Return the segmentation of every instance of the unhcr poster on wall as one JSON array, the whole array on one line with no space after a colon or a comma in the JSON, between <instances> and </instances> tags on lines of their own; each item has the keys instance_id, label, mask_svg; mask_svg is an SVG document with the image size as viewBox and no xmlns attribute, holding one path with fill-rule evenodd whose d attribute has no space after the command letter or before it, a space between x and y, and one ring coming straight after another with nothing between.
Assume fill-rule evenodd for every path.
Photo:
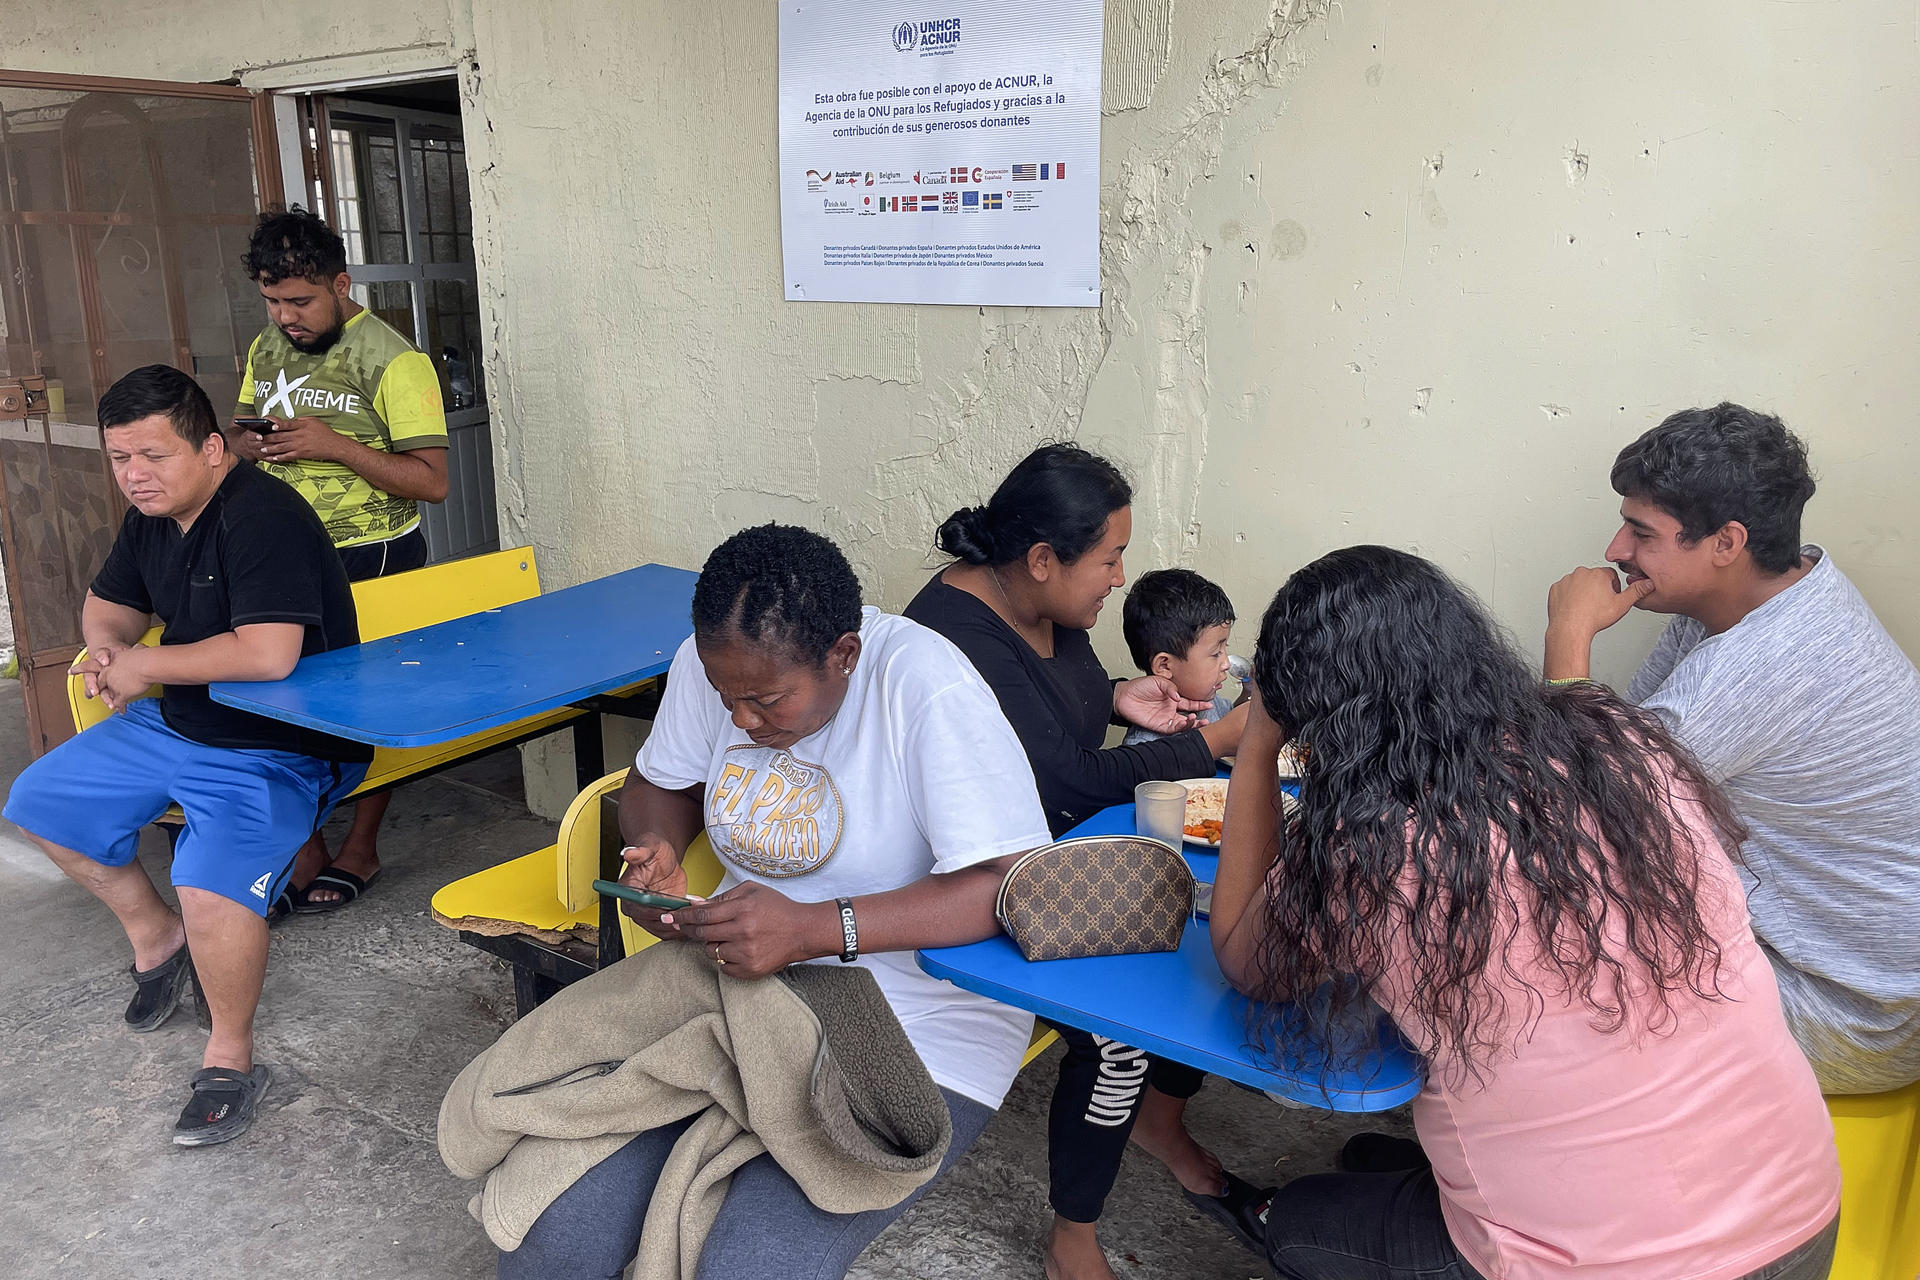
<instances>
[{"instance_id":1,"label":"unhcr poster on wall","mask_svg":"<svg viewBox=\"0 0 1920 1280\"><path fill-rule=\"evenodd\" d=\"M785 291L787 300L1098 307L1099 140L1102 42L1102 0L914 0L905 4L855 0L788 0L780 6L780 175Z\"/></svg>"}]
</instances>

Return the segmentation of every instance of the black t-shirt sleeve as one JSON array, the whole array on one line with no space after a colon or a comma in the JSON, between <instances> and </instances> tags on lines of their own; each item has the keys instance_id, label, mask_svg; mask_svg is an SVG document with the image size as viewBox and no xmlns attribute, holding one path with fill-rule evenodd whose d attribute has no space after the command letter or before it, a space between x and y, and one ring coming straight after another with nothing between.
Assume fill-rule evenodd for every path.
<instances>
[{"instance_id":1,"label":"black t-shirt sleeve","mask_svg":"<svg viewBox=\"0 0 1920 1280\"><path fill-rule=\"evenodd\" d=\"M155 608L143 573L136 543L142 532L139 513L130 507L107 557L90 585L91 594L105 601L147 614L155 613Z\"/></svg>"},{"instance_id":2,"label":"black t-shirt sleeve","mask_svg":"<svg viewBox=\"0 0 1920 1280\"><path fill-rule=\"evenodd\" d=\"M298 536L288 537L291 521L275 519L271 511L256 508L233 518L223 532L221 555L225 575L232 626L283 623L319 627L324 619L321 556L337 557L331 546ZM296 535L306 532L294 526Z\"/></svg>"},{"instance_id":3,"label":"black t-shirt sleeve","mask_svg":"<svg viewBox=\"0 0 1920 1280\"><path fill-rule=\"evenodd\" d=\"M1058 835L1107 806L1130 802L1137 782L1212 776L1216 765L1202 735L1196 729L1130 746L1083 747L1053 709L1057 700L1040 687L1034 667L1015 646L1024 642L987 611L962 608L952 596L965 594L936 584L910 605L906 615L943 634L965 653L992 690L1027 754L1053 834ZM1089 648L1078 659L1098 671L1099 663Z\"/></svg>"}]
</instances>

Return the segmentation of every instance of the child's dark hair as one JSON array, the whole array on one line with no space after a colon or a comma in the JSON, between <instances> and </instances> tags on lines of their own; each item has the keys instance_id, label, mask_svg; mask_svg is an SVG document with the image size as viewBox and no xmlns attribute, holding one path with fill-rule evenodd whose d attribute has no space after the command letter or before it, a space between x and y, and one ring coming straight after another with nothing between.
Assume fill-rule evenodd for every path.
<instances>
[{"instance_id":1,"label":"child's dark hair","mask_svg":"<svg viewBox=\"0 0 1920 1280\"><path fill-rule=\"evenodd\" d=\"M1236 619L1230 600L1218 585L1188 569L1163 569L1143 574L1129 591L1123 605L1123 634L1134 662L1140 670L1150 672L1153 658L1161 652L1183 659L1204 631L1216 625L1231 625Z\"/></svg>"},{"instance_id":2,"label":"child's dark hair","mask_svg":"<svg viewBox=\"0 0 1920 1280\"><path fill-rule=\"evenodd\" d=\"M318 216L296 205L289 209L271 209L261 214L241 263L251 279L273 287L290 278L329 284L347 268L345 247L341 237Z\"/></svg>"},{"instance_id":3,"label":"child's dark hair","mask_svg":"<svg viewBox=\"0 0 1920 1280\"><path fill-rule=\"evenodd\" d=\"M692 599L692 623L697 641L725 641L735 635L759 644L783 644L795 658L818 669L839 637L861 629L860 582L840 549L831 540L804 528L769 523L740 531L721 543L708 557L697 580Z\"/></svg>"},{"instance_id":4,"label":"child's dark hair","mask_svg":"<svg viewBox=\"0 0 1920 1280\"><path fill-rule=\"evenodd\" d=\"M968 564L998 566L1024 560L1032 546L1046 542L1061 562L1070 565L1101 541L1112 513L1131 505L1131 487L1113 463L1076 446L1058 443L1040 446L1013 468L984 507L961 508L945 520L936 533L936 548Z\"/></svg>"}]
</instances>

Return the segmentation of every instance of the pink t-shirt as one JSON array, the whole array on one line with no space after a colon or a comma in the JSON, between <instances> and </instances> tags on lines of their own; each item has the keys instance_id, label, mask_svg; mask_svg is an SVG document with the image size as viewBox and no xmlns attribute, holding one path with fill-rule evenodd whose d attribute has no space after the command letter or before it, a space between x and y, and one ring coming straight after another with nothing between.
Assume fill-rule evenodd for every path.
<instances>
[{"instance_id":1,"label":"pink t-shirt","mask_svg":"<svg viewBox=\"0 0 1920 1280\"><path fill-rule=\"evenodd\" d=\"M1700 897L1703 918L1722 950L1721 987L1731 999L1706 1003L1676 995L1677 1024L1649 1034L1642 1015L1614 1035L1595 1029L1592 1010L1556 995L1555 974L1540 961L1537 939L1524 929L1513 943L1512 964L1548 999L1525 1040L1483 1070L1484 1086L1432 1060L1426 1087L1413 1104L1416 1131L1433 1167L1450 1236L1467 1261L1491 1280L1732 1280L1764 1265L1814 1236L1837 1213L1840 1179L1830 1121L1812 1071L1785 1027L1774 977L1752 934L1737 874L1698 809L1692 825L1703 850ZM1380 996L1410 1042L1429 1049L1433 1039L1406 1012L1407 956L1401 955ZM1492 969L1514 1010L1526 1010L1526 991Z\"/></svg>"}]
</instances>

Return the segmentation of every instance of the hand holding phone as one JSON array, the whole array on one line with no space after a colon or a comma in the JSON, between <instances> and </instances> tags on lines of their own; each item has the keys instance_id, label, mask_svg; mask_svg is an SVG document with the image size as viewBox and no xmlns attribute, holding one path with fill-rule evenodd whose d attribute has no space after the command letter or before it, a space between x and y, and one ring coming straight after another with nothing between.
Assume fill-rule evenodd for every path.
<instances>
[{"instance_id":1,"label":"hand holding phone","mask_svg":"<svg viewBox=\"0 0 1920 1280\"><path fill-rule=\"evenodd\" d=\"M233 425L239 428L261 434L272 434L276 429L276 424L273 419L264 417L236 417L232 419Z\"/></svg>"},{"instance_id":2,"label":"hand holding phone","mask_svg":"<svg viewBox=\"0 0 1920 1280\"><path fill-rule=\"evenodd\" d=\"M679 910L694 905L691 899L656 893L617 882L600 879L592 881L592 886L596 892L613 896L661 911Z\"/></svg>"}]
</instances>

